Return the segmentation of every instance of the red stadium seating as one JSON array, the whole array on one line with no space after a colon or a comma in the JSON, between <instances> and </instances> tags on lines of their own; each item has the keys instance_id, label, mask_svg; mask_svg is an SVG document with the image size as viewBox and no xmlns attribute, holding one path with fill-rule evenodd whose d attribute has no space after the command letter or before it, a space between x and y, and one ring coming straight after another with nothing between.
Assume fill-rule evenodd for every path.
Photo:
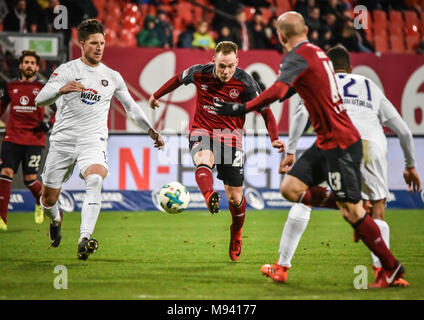
<instances>
[{"instance_id":1,"label":"red stadium seating","mask_svg":"<svg viewBox=\"0 0 424 320\"><path fill-rule=\"evenodd\" d=\"M381 10L374 10L373 13L373 30L382 28L385 29L387 28L387 16L385 11Z\"/></svg>"},{"instance_id":2,"label":"red stadium seating","mask_svg":"<svg viewBox=\"0 0 424 320\"><path fill-rule=\"evenodd\" d=\"M405 19L405 23L408 29L409 28L413 28L414 26L418 29L419 28L421 24L418 17L417 13L414 11L406 10L408 11L404 11Z\"/></svg>"},{"instance_id":3,"label":"red stadium seating","mask_svg":"<svg viewBox=\"0 0 424 320\"><path fill-rule=\"evenodd\" d=\"M391 50L389 50L393 53L403 53L405 52L405 48L404 41L403 37L400 37L396 35L390 35L390 40Z\"/></svg>"},{"instance_id":4,"label":"red stadium seating","mask_svg":"<svg viewBox=\"0 0 424 320\"><path fill-rule=\"evenodd\" d=\"M105 40L108 46L115 46L117 43L118 42L117 35L116 31L113 29L107 29L107 28L103 31L105 31Z\"/></svg>"},{"instance_id":5,"label":"red stadium seating","mask_svg":"<svg viewBox=\"0 0 424 320\"><path fill-rule=\"evenodd\" d=\"M375 36L374 39L374 44L375 50L380 52L381 53L385 53L390 51L388 45L387 38L378 36Z\"/></svg>"},{"instance_id":6,"label":"red stadium seating","mask_svg":"<svg viewBox=\"0 0 424 320\"><path fill-rule=\"evenodd\" d=\"M126 29L122 29L120 33L120 40L119 45L124 46L133 47L137 46L137 41L135 36L133 33Z\"/></svg>"},{"instance_id":7,"label":"red stadium seating","mask_svg":"<svg viewBox=\"0 0 424 320\"><path fill-rule=\"evenodd\" d=\"M390 22L389 23L389 27L396 27L402 29L404 25L403 17L401 11L394 10L390 10L389 13L389 18Z\"/></svg>"},{"instance_id":8,"label":"red stadium seating","mask_svg":"<svg viewBox=\"0 0 424 320\"><path fill-rule=\"evenodd\" d=\"M416 53L418 49L420 42L420 38L418 34L418 33L414 36L408 35L406 38L406 51L409 53Z\"/></svg>"},{"instance_id":9,"label":"red stadium seating","mask_svg":"<svg viewBox=\"0 0 424 320\"><path fill-rule=\"evenodd\" d=\"M278 16L283 13L292 9L292 5L289 0L275 0L276 13L277 15Z\"/></svg>"}]
</instances>

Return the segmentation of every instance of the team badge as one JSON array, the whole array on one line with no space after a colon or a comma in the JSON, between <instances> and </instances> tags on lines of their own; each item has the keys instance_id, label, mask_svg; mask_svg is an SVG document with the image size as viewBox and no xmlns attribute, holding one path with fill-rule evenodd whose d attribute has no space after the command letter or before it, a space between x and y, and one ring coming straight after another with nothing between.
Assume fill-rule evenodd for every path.
<instances>
[{"instance_id":1,"label":"team badge","mask_svg":"<svg viewBox=\"0 0 424 320\"><path fill-rule=\"evenodd\" d=\"M29 98L26 96L22 96L20 99L20 103L23 105L27 105L29 102Z\"/></svg>"},{"instance_id":2,"label":"team badge","mask_svg":"<svg viewBox=\"0 0 424 320\"><path fill-rule=\"evenodd\" d=\"M109 86L108 85L108 81L106 80L101 80L102 85L105 87Z\"/></svg>"},{"instance_id":3,"label":"team badge","mask_svg":"<svg viewBox=\"0 0 424 320\"><path fill-rule=\"evenodd\" d=\"M39 88L34 88L32 92L33 94L33 95L37 96L38 95L40 91Z\"/></svg>"},{"instance_id":4,"label":"team badge","mask_svg":"<svg viewBox=\"0 0 424 320\"><path fill-rule=\"evenodd\" d=\"M234 99L238 97L240 94L239 90L237 89L231 89L229 92L229 96Z\"/></svg>"}]
</instances>

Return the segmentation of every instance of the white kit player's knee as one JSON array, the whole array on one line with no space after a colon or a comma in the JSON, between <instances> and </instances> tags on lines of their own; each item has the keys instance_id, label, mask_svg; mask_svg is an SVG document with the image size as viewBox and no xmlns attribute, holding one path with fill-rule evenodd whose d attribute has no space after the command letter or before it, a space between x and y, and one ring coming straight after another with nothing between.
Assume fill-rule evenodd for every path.
<instances>
[{"instance_id":1,"label":"white kit player's knee","mask_svg":"<svg viewBox=\"0 0 424 320\"><path fill-rule=\"evenodd\" d=\"M85 199L83 203L81 214L81 238L85 238L89 239L94 230L101 207L101 192L103 179L100 175L96 174L92 174L87 176L85 180L86 190L86 195Z\"/></svg>"}]
</instances>

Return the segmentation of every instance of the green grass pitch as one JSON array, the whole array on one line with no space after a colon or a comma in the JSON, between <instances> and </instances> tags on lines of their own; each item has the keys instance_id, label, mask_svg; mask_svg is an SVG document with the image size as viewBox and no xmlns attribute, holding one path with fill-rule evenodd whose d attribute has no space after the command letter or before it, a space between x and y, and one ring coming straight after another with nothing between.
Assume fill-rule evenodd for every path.
<instances>
[{"instance_id":1,"label":"green grass pitch","mask_svg":"<svg viewBox=\"0 0 424 320\"><path fill-rule=\"evenodd\" d=\"M363 243L352 243L352 228L344 221L339 212L319 210L313 211L309 225L300 243L286 284L279 284L261 275L260 268L262 264L275 262L278 256L278 248L283 225L287 217L288 210L266 211L248 211L243 232L243 251L239 261L231 262L228 255L230 215L227 210L213 216L206 212L188 211L175 216L161 212L102 212L99 218L94 236L99 242L99 250L86 261L76 260L77 240L79 235L80 213L66 213L62 229L63 237L61 245L57 248L49 248L47 220L41 225L35 225L32 213L9 213L8 232L0 232L0 299L150 299L173 300L186 299L201 300L324 299L424 299L424 216L422 210L388 210L386 218L391 228L391 249L406 268L406 278L412 285L408 288L398 288L358 290L354 288L355 266L364 264L368 271L368 284L374 280L369 252ZM68 279L66 290L54 289L55 278L63 273L53 273L57 265L66 266Z\"/></svg>"}]
</instances>

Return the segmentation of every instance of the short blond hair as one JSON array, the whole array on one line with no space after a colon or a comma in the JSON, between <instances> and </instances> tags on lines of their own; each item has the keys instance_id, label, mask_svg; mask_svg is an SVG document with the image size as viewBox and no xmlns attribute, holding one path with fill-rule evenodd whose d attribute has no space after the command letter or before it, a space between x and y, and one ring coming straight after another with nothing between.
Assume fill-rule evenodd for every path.
<instances>
[{"instance_id":1,"label":"short blond hair","mask_svg":"<svg viewBox=\"0 0 424 320\"><path fill-rule=\"evenodd\" d=\"M233 52L234 52L236 55L238 51L238 47L237 44L231 41L223 41L218 43L215 49L215 55L216 55L221 52L225 55L229 54Z\"/></svg>"}]
</instances>

